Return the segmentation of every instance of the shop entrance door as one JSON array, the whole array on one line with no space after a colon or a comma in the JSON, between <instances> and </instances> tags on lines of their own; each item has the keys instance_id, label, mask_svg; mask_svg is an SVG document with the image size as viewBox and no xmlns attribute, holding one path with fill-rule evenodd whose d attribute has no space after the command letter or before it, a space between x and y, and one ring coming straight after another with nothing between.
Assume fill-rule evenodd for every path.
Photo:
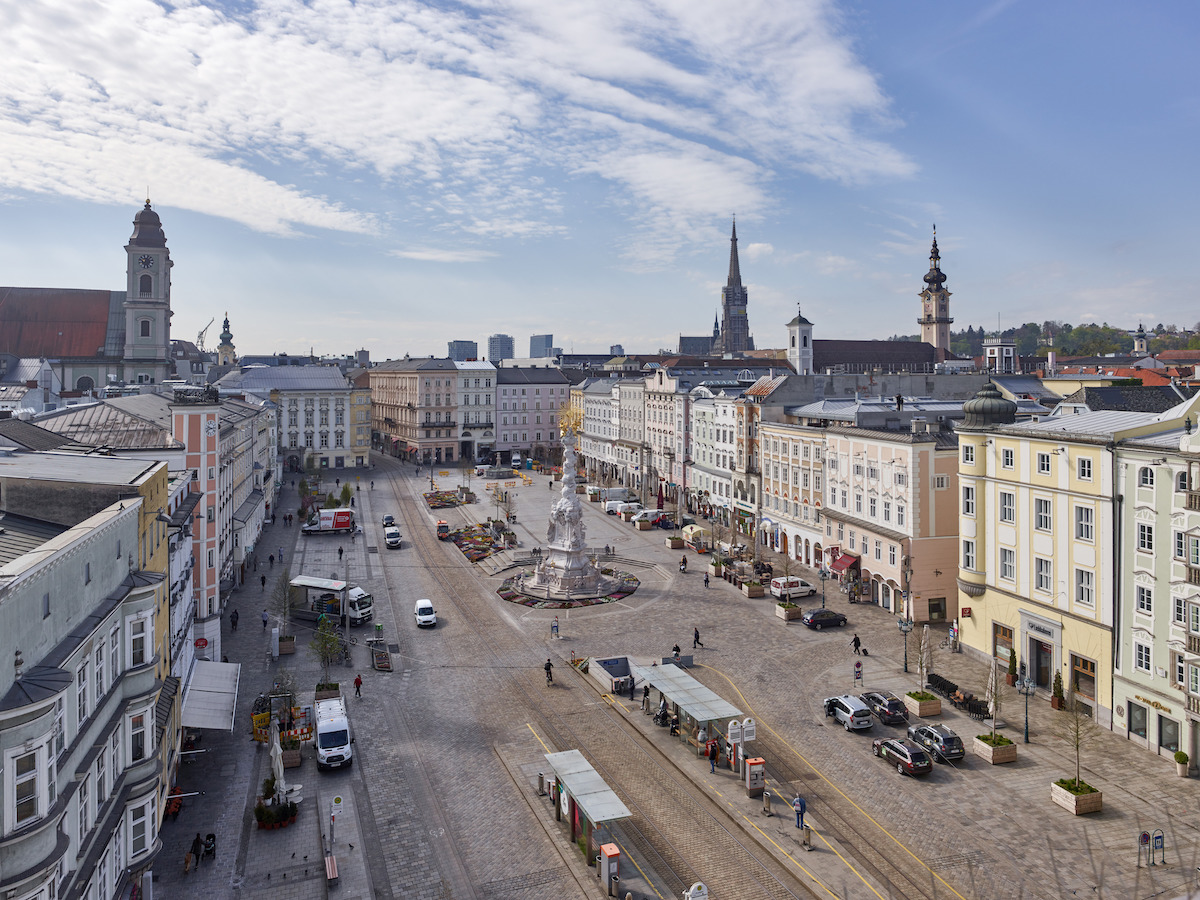
<instances>
[{"instance_id":1,"label":"shop entrance door","mask_svg":"<svg viewBox=\"0 0 1200 900\"><path fill-rule=\"evenodd\" d=\"M1049 644L1036 640L1031 639L1031 645L1033 665L1033 671L1036 683L1039 687L1050 688L1052 656L1052 649Z\"/></svg>"}]
</instances>

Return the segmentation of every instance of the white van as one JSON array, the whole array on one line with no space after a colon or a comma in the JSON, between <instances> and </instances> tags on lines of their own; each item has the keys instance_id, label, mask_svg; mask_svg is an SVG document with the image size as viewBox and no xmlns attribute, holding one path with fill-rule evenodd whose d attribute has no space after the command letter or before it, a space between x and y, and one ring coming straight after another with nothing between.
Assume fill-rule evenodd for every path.
<instances>
[{"instance_id":1,"label":"white van","mask_svg":"<svg viewBox=\"0 0 1200 900\"><path fill-rule=\"evenodd\" d=\"M609 500L605 502L605 512L610 515L617 515L621 507L628 501L622 500Z\"/></svg>"},{"instance_id":2,"label":"white van","mask_svg":"<svg viewBox=\"0 0 1200 900\"><path fill-rule=\"evenodd\" d=\"M631 518L630 522L635 524L642 521L646 521L652 524L656 524L663 516L667 514L665 510L657 509L643 509Z\"/></svg>"},{"instance_id":3,"label":"white van","mask_svg":"<svg viewBox=\"0 0 1200 900\"><path fill-rule=\"evenodd\" d=\"M416 601L414 612L416 623L418 627L435 627L437 623L436 614L431 600L427 599L420 599Z\"/></svg>"},{"instance_id":4,"label":"white van","mask_svg":"<svg viewBox=\"0 0 1200 900\"><path fill-rule=\"evenodd\" d=\"M514 452L511 457L511 468L518 469L522 468L522 459L520 454Z\"/></svg>"},{"instance_id":5,"label":"white van","mask_svg":"<svg viewBox=\"0 0 1200 900\"><path fill-rule=\"evenodd\" d=\"M778 577L772 579L770 583L770 592L773 597L780 599L792 599L798 597L815 596L816 588L811 584L797 577Z\"/></svg>"},{"instance_id":6,"label":"white van","mask_svg":"<svg viewBox=\"0 0 1200 900\"><path fill-rule=\"evenodd\" d=\"M352 765L353 757L352 745L354 740L343 697L316 701L315 706L316 732L316 756L319 770Z\"/></svg>"},{"instance_id":7,"label":"white van","mask_svg":"<svg viewBox=\"0 0 1200 900\"><path fill-rule=\"evenodd\" d=\"M402 535L397 527L392 526L385 529L384 533L386 547L393 549L399 549L402 545Z\"/></svg>"},{"instance_id":8,"label":"white van","mask_svg":"<svg viewBox=\"0 0 1200 900\"><path fill-rule=\"evenodd\" d=\"M627 513L631 513L635 514L641 512L643 508L642 504L638 502L626 502L619 504L616 513L618 515L623 515Z\"/></svg>"}]
</instances>

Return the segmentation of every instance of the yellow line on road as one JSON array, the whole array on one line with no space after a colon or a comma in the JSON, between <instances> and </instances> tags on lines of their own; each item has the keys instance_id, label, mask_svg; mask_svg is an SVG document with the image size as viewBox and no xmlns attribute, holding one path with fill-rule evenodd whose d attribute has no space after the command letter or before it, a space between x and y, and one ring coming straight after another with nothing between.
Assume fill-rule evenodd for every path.
<instances>
[{"instance_id":1,"label":"yellow line on road","mask_svg":"<svg viewBox=\"0 0 1200 900\"><path fill-rule=\"evenodd\" d=\"M757 831L789 860L811 878L814 882L831 896L836 898L838 895L817 876L803 865L769 835L764 832L755 822L743 814L743 820ZM885 900L871 885L867 884L868 889L872 890L880 900Z\"/></svg>"},{"instance_id":2,"label":"yellow line on road","mask_svg":"<svg viewBox=\"0 0 1200 900\"><path fill-rule=\"evenodd\" d=\"M649 886L660 899L664 897L657 889L650 878L646 873L637 863L632 854L624 846L617 842L622 852L629 861L633 863ZM617 841L615 835L612 840Z\"/></svg>"},{"instance_id":3,"label":"yellow line on road","mask_svg":"<svg viewBox=\"0 0 1200 900\"><path fill-rule=\"evenodd\" d=\"M541 745L544 751L548 753L551 752L549 748L533 728L531 724L527 723L527 727Z\"/></svg>"},{"instance_id":4,"label":"yellow line on road","mask_svg":"<svg viewBox=\"0 0 1200 900\"><path fill-rule=\"evenodd\" d=\"M905 853L955 896L962 900L967 900L886 828L847 795L810 761L797 750L774 729L763 721L749 704L744 695L730 677L722 671L712 666L697 664L714 672L724 679L737 694L750 713L754 714L757 722L777 738L815 774L862 814ZM839 853L838 855L865 884L867 883L861 874L854 870L853 866Z\"/></svg>"}]
</instances>

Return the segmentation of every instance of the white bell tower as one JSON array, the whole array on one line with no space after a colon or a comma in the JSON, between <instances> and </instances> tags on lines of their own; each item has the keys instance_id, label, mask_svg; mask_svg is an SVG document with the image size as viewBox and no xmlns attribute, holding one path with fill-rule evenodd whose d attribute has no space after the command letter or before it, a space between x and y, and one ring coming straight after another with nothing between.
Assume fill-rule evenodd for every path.
<instances>
[{"instance_id":1,"label":"white bell tower","mask_svg":"<svg viewBox=\"0 0 1200 900\"><path fill-rule=\"evenodd\" d=\"M797 316L787 324L788 338L787 359L797 374L804 375L814 375L813 360L812 323L804 317L798 308Z\"/></svg>"},{"instance_id":2,"label":"white bell tower","mask_svg":"<svg viewBox=\"0 0 1200 900\"><path fill-rule=\"evenodd\" d=\"M127 285L124 305L125 321L125 337L123 361L123 380L127 383L160 383L172 373L173 364L170 358L170 271L173 266L159 217L147 200L145 206L135 215L133 234L125 248L127 255Z\"/></svg>"}]
</instances>

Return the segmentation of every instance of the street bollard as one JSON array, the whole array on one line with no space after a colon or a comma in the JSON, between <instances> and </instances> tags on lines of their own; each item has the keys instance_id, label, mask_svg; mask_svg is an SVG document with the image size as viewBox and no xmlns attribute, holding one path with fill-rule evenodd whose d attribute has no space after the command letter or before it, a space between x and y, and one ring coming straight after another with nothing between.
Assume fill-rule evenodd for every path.
<instances>
[{"instance_id":1,"label":"street bollard","mask_svg":"<svg viewBox=\"0 0 1200 900\"><path fill-rule=\"evenodd\" d=\"M763 795L763 812L765 816L772 817L771 804L771 795L769 791L764 790Z\"/></svg>"},{"instance_id":2,"label":"street bollard","mask_svg":"<svg viewBox=\"0 0 1200 900\"><path fill-rule=\"evenodd\" d=\"M808 851L815 849L812 843L811 830L810 826L805 825L802 830L802 846Z\"/></svg>"},{"instance_id":3,"label":"street bollard","mask_svg":"<svg viewBox=\"0 0 1200 900\"><path fill-rule=\"evenodd\" d=\"M538 774L538 787L537 791L539 796L546 794L545 781L545 777L544 773L540 772Z\"/></svg>"}]
</instances>

